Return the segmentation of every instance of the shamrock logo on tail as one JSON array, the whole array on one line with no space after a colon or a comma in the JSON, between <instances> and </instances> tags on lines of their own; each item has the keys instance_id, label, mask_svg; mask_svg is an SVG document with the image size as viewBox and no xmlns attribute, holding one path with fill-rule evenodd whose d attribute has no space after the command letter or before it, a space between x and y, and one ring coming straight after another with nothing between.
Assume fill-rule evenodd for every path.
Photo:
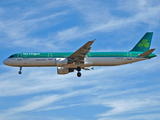
<instances>
[{"instance_id":1,"label":"shamrock logo on tail","mask_svg":"<svg viewBox=\"0 0 160 120\"><path fill-rule=\"evenodd\" d=\"M149 42L147 42L148 40L147 39L143 39L141 44L140 42L138 45L139 48L140 46L140 50L143 46L147 48L149 47Z\"/></svg>"}]
</instances>

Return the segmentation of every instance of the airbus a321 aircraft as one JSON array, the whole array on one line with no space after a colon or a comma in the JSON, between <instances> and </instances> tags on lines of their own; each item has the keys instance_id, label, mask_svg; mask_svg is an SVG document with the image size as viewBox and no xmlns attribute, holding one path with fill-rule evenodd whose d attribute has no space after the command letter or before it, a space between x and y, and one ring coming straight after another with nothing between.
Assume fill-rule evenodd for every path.
<instances>
[{"instance_id":1,"label":"airbus a321 aircraft","mask_svg":"<svg viewBox=\"0 0 160 120\"><path fill-rule=\"evenodd\" d=\"M21 74L22 68L23 67L42 67L57 66L57 73L60 74L67 74L71 72L74 72L74 70L78 70L77 75L79 78L81 75L81 69L88 70L92 69L89 67L94 66L113 66L126 64L140 61L156 57L156 54L151 53L156 49L150 49L151 40L152 38L153 32L147 32L135 46L133 49L127 52L90 52L91 48L91 46L95 40L91 41L89 41L76 51L74 52L56 52L36 53L19 53L11 55L10 57L3 61L4 64L9 66L20 67L20 71L17 73Z\"/></svg>"}]
</instances>

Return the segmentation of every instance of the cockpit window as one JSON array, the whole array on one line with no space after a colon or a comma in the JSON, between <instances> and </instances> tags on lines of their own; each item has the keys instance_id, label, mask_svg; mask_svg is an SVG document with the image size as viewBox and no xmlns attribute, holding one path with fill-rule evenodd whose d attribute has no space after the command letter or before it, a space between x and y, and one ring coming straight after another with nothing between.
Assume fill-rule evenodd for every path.
<instances>
[{"instance_id":1,"label":"cockpit window","mask_svg":"<svg viewBox=\"0 0 160 120\"><path fill-rule=\"evenodd\" d=\"M13 58L15 56L12 55L8 58Z\"/></svg>"}]
</instances>

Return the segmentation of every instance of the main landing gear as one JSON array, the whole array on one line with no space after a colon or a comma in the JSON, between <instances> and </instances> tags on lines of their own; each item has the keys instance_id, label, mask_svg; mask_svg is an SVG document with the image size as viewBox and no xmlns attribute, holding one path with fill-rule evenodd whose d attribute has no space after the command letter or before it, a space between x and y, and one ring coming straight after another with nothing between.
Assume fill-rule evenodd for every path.
<instances>
[{"instance_id":1,"label":"main landing gear","mask_svg":"<svg viewBox=\"0 0 160 120\"><path fill-rule=\"evenodd\" d=\"M22 74L22 67L20 67L20 71L17 73Z\"/></svg>"},{"instance_id":2,"label":"main landing gear","mask_svg":"<svg viewBox=\"0 0 160 120\"><path fill-rule=\"evenodd\" d=\"M77 69L78 73L77 74L78 77L81 77L81 73L80 70L81 72L81 67L78 66Z\"/></svg>"}]
</instances>

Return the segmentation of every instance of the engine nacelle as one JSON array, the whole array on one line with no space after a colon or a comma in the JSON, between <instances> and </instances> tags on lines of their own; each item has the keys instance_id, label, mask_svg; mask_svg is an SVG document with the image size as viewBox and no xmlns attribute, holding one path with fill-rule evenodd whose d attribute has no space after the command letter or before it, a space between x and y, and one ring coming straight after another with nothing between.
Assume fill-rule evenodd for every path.
<instances>
[{"instance_id":1,"label":"engine nacelle","mask_svg":"<svg viewBox=\"0 0 160 120\"><path fill-rule=\"evenodd\" d=\"M66 58L56 58L56 62L55 60L57 66L61 66L69 64L68 63L68 59Z\"/></svg>"},{"instance_id":2,"label":"engine nacelle","mask_svg":"<svg viewBox=\"0 0 160 120\"><path fill-rule=\"evenodd\" d=\"M62 74L60 75L67 74L70 72L74 72L74 68L67 68L61 67L57 67L57 74Z\"/></svg>"}]
</instances>

